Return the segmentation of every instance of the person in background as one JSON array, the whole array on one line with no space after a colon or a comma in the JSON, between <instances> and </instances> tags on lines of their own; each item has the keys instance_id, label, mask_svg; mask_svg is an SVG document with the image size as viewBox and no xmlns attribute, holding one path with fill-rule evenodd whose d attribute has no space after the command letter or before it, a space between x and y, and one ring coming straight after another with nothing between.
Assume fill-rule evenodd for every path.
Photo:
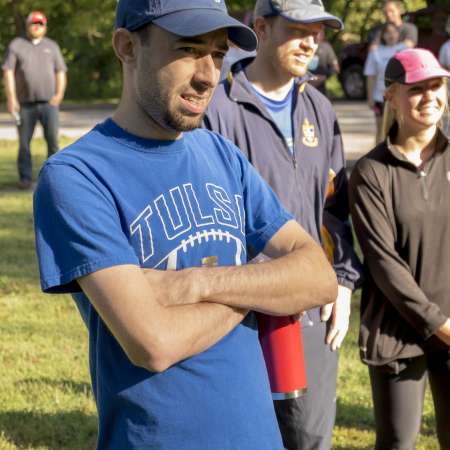
<instances>
[{"instance_id":1,"label":"person in background","mask_svg":"<svg viewBox=\"0 0 450 450\"><path fill-rule=\"evenodd\" d=\"M42 125L47 146L48 157L54 154L59 149L58 140L59 106L63 99L66 86L66 74L67 68L59 47L56 42L46 37L47 29L47 18L41 11L32 11L26 19L26 37L17 37L9 44L2 67L3 71L5 91L7 100L7 109L16 121L19 136L18 167L19 178L18 187L22 189L30 189L32 185L32 163L30 149L30 145L34 130L38 120Z\"/></svg>"},{"instance_id":2,"label":"person in background","mask_svg":"<svg viewBox=\"0 0 450 450\"><path fill-rule=\"evenodd\" d=\"M307 69L315 76L310 82L313 86L326 96L328 96L326 85L326 82L332 75L340 73L340 69L338 59L331 44L326 40L324 31L322 30L318 36L318 48Z\"/></svg>"},{"instance_id":3,"label":"person in background","mask_svg":"<svg viewBox=\"0 0 450 450\"><path fill-rule=\"evenodd\" d=\"M385 17L385 21L393 23L399 29L399 41L404 43L407 47L412 48L416 46L418 41L418 29L414 24L403 21L402 16L404 10L402 2L397 0L386 0L383 6L383 12ZM370 49L380 44L381 34L381 27L374 35L373 40L369 48Z\"/></svg>"},{"instance_id":4,"label":"person in background","mask_svg":"<svg viewBox=\"0 0 450 450\"><path fill-rule=\"evenodd\" d=\"M450 143L440 128L441 118L448 107L447 84L450 73L442 68L434 55L425 49L405 49L389 60L386 70L385 140L360 160L353 170L350 181L350 205L353 222L364 258L365 274L361 303L360 350L362 361L369 366L376 427L376 449L414 449L420 426L426 384L429 380L435 408L437 436L441 449L450 450L450 285L448 281L450 266Z\"/></svg>"},{"instance_id":5,"label":"person in background","mask_svg":"<svg viewBox=\"0 0 450 450\"><path fill-rule=\"evenodd\" d=\"M232 140L274 190L286 208L313 237L318 242L331 243L327 248L329 257L333 261L339 284L338 295L335 302L324 307L311 309L301 319L308 387L308 392L299 398L274 401L285 448L291 450L329 450L336 411L336 384L339 349L348 330L351 294L359 279L359 265L352 249L352 235L348 220L347 178L341 136L336 116L328 99L309 84L308 66L318 47L319 36L325 26L338 31L343 27L341 20L325 11L323 4L316 0L257 0L254 11L254 28L260 41L256 57L246 58L235 63L224 81L218 86L205 116L205 126Z\"/></svg>"},{"instance_id":6,"label":"person in background","mask_svg":"<svg viewBox=\"0 0 450 450\"><path fill-rule=\"evenodd\" d=\"M450 70L450 16L447 18L445 30L449 39L443 44L439 52L439 60L442 66L448 70ZM447 110L447 113L444 118L443 129L446 134L450 137L450 114ZM448 85L448 91L450 97L450 85Z\"/></svg>"},{"instance_id":7,"label":"person in background","mask_svg":"<svg viewBox=\"0 0 450 450\"><path fill-rule=\"evenodd\" d=\"M439 54L439 60L442 66L447 69L450 70L450 16L447 18L445 30L448 36L448 40L444 43L440 49Z\"/></svg>"},{"instance_id":8,"label":"person in background","mask_svg":"<svg viewBox=\"0 0 450 450\"><path fill-rule=\"evenodd\" d=\"M368 56L365 62L364 70L364 74L367 78L366 84L367 90L367 101L370 109L374 112L376 123L376 134L375 143L377 144L383 140L382 133L382 124L385 86L384 78L384 74L387 63L392 56L399 51L406 48L406 44L400 41L400 34L396 25L391 22L387 22L382 26L380 38L380 44L370 49Z\"/></svg>"},{"instance_id":9,"label":"person in background","mask_svg":"<svg viewBox=\"0 0 450 450\"><path fill-rule=\"evenodd\" d=\"M257 42L254 32L228 15L225 2L214 0L119 0L112 44L122 69L123 89L120 103L112 116L66 149L53 156L43 165L34 197L34 219L42 289L50 293L71 292L89 331L92 386L99 416L98 450L235 450L279 450L283 448L272 402L268 377L259 341L254 311L278 315L296 314L315 305L328 304L337 294L337 279L321 248L283 208L276 196L234 145L217 134L200 128L204 112L219 80L221 66L230 41L246 50L255 50ZM263 264L246 264L262 251L273 259Z\"/></svg>"},{"instance_id":10,"label":"person in background","mask_svg":"<svg viewBox=\"0 0 450 450\"><path fill-rule=\"evenodd\" d=\"M238 61L245 58L252 57L256 56L256 51L246 51L236 46L231 45L224 58L221 71L220 80L225 79L230 70L231 66Z\"/></svg>"}]
</instances>

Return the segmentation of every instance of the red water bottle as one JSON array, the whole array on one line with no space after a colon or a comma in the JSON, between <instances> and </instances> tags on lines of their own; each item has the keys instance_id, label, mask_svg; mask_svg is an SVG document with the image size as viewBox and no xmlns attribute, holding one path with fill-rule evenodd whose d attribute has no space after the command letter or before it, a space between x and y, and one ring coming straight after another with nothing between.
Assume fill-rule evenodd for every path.
<instances>
[{"instance_id":1,"label":"red water bottle","mask_svg":"<svg viewBox=\"0 0 450 450\"><path fill-rule=\"evenodd\" d=\"M291 316L270 316L263 314L257 314L258 320L259 339L261 344L268 373L273 400L280 400L296 398L304 394L307 390L307 383L300 321Z\"/></svg>"}]
</instances>

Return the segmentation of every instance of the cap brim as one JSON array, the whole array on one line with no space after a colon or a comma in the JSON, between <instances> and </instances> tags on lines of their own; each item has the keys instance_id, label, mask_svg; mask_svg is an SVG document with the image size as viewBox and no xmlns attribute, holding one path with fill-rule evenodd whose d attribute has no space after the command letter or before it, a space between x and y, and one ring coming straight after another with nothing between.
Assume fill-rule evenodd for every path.
<instances>
[{"instance_id":1,"label":"cap brim","mask_svg":"<svg viewBox=\"0 0 450 450\"><path fill-rule=\"evenodd\" d=\"M211 9L196 9L194 10L184 10L171 13L156 19L152 23L174 34L185 37L191 37L200 35L221 29L228 29L228 39L243 50L252 51L256 49L258 41L256 35L250 28L219 10Z\"/></svg>"},{"instance_id":2,"label":"cap brim","mask_svg":"<svg viewBox=\"0 0 450 450\"><path fill-rule=\"evenodd\" d=\"M438 68L422 68L419 70L412 72L406 74L405 80L404 84L412 84L427 80L434 78L440 78L445 77L450 78L450 72L442 68Z\"/></svg>"},{"instance_id":3,"label":"cap brim","mask_svg":"<svg viewBox=\"0 0 450 450\"><path fill-rule=\"evenodd\" d=\"M323 11L320 7L315 8L311 7L307 10L301 10L297 9L289 11L280 12L281 16L290 21L303 24L318 23L322 23L326 26L333 29L340 31L344 29L344 25L341 19L328 13Z\"/></svg>"},{"instance_id":4,"label":"cap brim","mask_svg":"<svg viewBox=\"0 0 450 450\"><path fill-rule=\"evenodd\" d=\"M34 19L35 20L30 20L26 22L28 25L31 24L35 24L39 23L45 25L47 24L47 21L46 20L42 20Z\"/></svg>"}]
</instances>

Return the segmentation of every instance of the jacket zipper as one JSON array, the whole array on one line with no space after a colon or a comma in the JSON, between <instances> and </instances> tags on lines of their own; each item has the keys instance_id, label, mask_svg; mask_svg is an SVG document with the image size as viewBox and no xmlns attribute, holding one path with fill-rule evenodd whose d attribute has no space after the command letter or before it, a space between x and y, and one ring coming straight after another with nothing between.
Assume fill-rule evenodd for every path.
<instances>
[{"instance_id":1,"label":"jacket zipper","mask_svg":"<svg viewBox=\"0 0 450 450\"><path fill-rule=\"evenodd\" d=\"M426 179L427 175L427 173L422 169L420 169L419 174L418 173L420 180L422 193L424 200L428 201L429 195L428 188Z\"/></svg>"}]
</instances>

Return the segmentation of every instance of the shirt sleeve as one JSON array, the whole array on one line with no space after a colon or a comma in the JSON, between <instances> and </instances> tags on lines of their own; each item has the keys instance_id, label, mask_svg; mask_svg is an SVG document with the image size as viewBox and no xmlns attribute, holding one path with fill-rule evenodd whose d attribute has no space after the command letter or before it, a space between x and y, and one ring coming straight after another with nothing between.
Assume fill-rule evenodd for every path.
<instances>
[{"instance_id":1,"label":"shirt sleeve","mask_svg":"<svg viewBox=\"0 0 450 450\"><path fill-rule=\"evenodd\" d=\"M352 232L349 220L348 187L348 180L346 172L341 132L336 118L333 113L334 127L334 132L331 156L331 165L329 185L324 211L323 220L323 224L332 239L333 247L332 251L333 257L333 265L339 284L353 290L361 284L362 278L362 266L354 250Z\"/></svg>"},{"instance_id":2,"label":"shirt sleeve","mask_svg":"<svg viewBox=\"0 0 450 450\"><path fill-rule=\"evenodd\" d=\"M47 164L42 170L34 196L34 218L36 245L42 290L51 293L80 292L76 278L108 267L126 264L139 265L138 259L122 229L119 216L113 200L107 190L95 184L72 166L60 164Z\"/></svg>"},{"instance_id":3,"label":"shirt sleeve","mask_svg":"<svg viewBox=\"0 0 450 450\"><path fill-rule=\"evenodd\" d=\"M55 56L54 54L55 60L55 71L58 72L67 72L67 67L66 65L59 46L55 43Z\"/></svg>"},{"instance_id":4,"label":"shirt sleeve","mask_svg":"<svg viewBox=\"0 0 450 450\"><path fill-rule=\"evenodd\" d=\"M375 50L371 50L368 55L364 66L364 75L367 76L373 76L377 75L377 70L375 58Z\"/></svg>"},{"instance_id":5,"label":"shirt sleeve","mask_svg":"<svg viewBox=\"0 0 450 450\"><path fill-rule=\"evenodd\" d=\"M444 45L442 45L439 51L439 55L438 58L440 63L445 67L445 50L446 46Z\"/></svg>"},{"instance_id":6,"label":"shirt sleeve","mask_svg":"<svg viewBox=\"0 0 450 450\"><path fill-rule=\"evenodd\" d=\"M241 181L243 188L243 199L245 214L245 232L249 259L253 258L263 251L266 245L277 231L287 222L293 219L292 215L285 210L278 198L271 188L255 169L241 153L238 148L233 145L234 150L238 166L237 169L241 175Z\"/></svg>"},{"instance_id":7,"label":"shirt sleeve","mask_svg":"<svg viewBox=\"0 0 450 450\"><path fill-rule=\"evenodd\" d=\"M447 69L450 69L450 40L449 40L440 48L439 55L439 60L443 67Z\"/></svg>"},{"instance_id":8,"label":"shirt sleeve","mask_svg":"<svg viewBox=\"0 0 450 450\"><path fill-rule=\"evenodd\" d=\"M350 205L355 231L362 249L366 266L377 287L392 304L403 318L424 338L428 338L445 322L446 318L437 305L431 302L417 284L408 265L400 256L396 250L395 235L391 219L388 213L380 182L368 163L364 160L357 165L352 174L350 181Z\"/></svg>"},{"instance_id":9,"label":"shirt sleeve","mask_svg":"<svg viewBox=\"0 0 450 450\"><path fill-rule=\"evenodd\" d=\"M10 44L5 53L4 62L3 60L2 69L5 70L15 70L15 68L17 60L17 56L13 49L11 45Z\"/></svg>"}]
</instances>

